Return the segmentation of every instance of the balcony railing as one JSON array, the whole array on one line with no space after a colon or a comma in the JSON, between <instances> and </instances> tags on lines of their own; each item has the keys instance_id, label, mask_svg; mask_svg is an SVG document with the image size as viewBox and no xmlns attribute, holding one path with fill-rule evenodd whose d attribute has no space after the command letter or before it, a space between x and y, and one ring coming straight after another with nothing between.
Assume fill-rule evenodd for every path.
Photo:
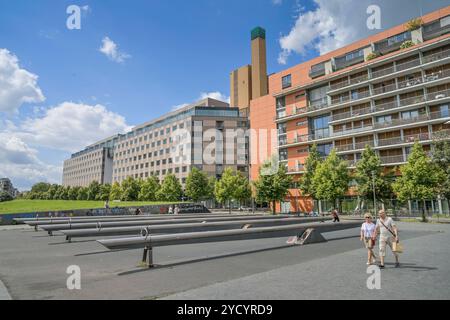
<instances>
[{"instance_id":1,"label":"balcony railing","mask_svg":"<svg viewBox=\"0 0 450 320\"><path fill-rule=\"evenodd\" d=\"M368 74L363 74L365 75L361 75L357 77L353 78L350 79L350 85L357 84L368 80L369 79Z\"/></svg>"},{"instance_id":2,"label":"balcony railing","mask_svg":"<svg viewBox=\"0 0 450 320\"><path fill-rule=\"evenodd\" d=\"M396 72L401 71L421 65L420 64L420 58L418 58L398 64L396 64Z\"/></svg>"},{"instance_id":3,"label":"balcony railing","mask_svg":"<svg viewBox=\"0 0 450 320\"><path fill-rule=\"evenodd\" d=\"M401 163L405 162L404 156L402 155L395 155L393 156L381 156L380 159L382 164L386 164Z\"/></svg>"},{"instance_id":4,"label":"balcony railing","mask_svg":"<svg viewBox=\"0 0 450 320\"><path fill-rule=\"evenodd\" d=\"M366 108L360 109L359 110L350 112L350 111L342 113L337 114L333 114L331 118L333 122L334 121L354 117L367 114L372 112L371 106Z\"/></svg>"},{"instance_id":5,"label":"balcony railing","mask_svg":"<svg viewBox=\"0 0 450 320\"><path fill-rule=\"evenodd\" d=\"M396 137L384 139L379 139L378 142L378 146L387 146L399 144L409 143L413 143L416 141L425 141L430 140L430 134L428 133L419 133L421 134L417 134L407 135L402 138L403 137Z\"/></svg>"},{"instance_id":6,"label":"balcony railing","mask_svg":"<svg viewBox=\"0 0 450 320\"><path fill-rule=\"evenodd\" d=\"M396 90L397 88L395 83L391 83L393 84L384 85L383 87L383 85L379 87L373 89L373 95L377 95L380 94L385 93Z\"/></svg>"},{"instance_id":7,"label":"balcony railing","mask_svg":"<svg viewBox=\"0 0 450 320\"><path fill-rule=\"evenodd\" d=\"M353 150L354 148L353 144L344 144L346 145L341 145L335 146L335 149L339 152L343 152Z\"/></svg>"},{"instance_id":8,"label":"balcony railing","mask_svg":"<svg viewBox=\"0 0 450 320\"><path fill-rule=\"evenodd\" d=\"M335 131L330 135L334 137L341 136L348 134L357 133L363 131L372 130L373 128L372 124L367 126L362 126L354 127L351 129L346 129Z\"/></svg>"},{"instance_id":9,"label":"balcony railing","mask_svg":"<svg viewBox=\"0 0 450 320\"><path fill-rule=\"evenodd\" d=\"M368 144L370 147L374 147L375 146L373 141L364 141L366 142L361 142L355 143L355 150L357 150L364 149Z\"/></svg>"},{"instance_id":10,"label":"balcony railing","mask_svg":"<svg viewBox=\"0 0 450 320\"><path fill-rule=\"evenodd\" d=\"M424 64L439 60L447 58L450 56L450 49L448 49L443 51L428 55L423 57L422 62Z\"/></svg>"},{"instance_id":11,"label":"balcony railing","mask_svg":"<svg viewBox=\"0 0 450 320\"><path fill-rule=\"evenodd\" d=\"M388 75L395 72L394 66L389 66L391 67L388 67L378 70L372 72L372 79L378 78L383 76Z\"/></svg>"},{"instance_id":12,"label":"balcony railing","mask_svg":"<svg viewBox=\"0 0 450 320\"><path fill-rule=\"evenodd\" d=\"M302 165L297 165L299 166L292 167L288 167L288 172L291 173L295 173L300 172L304 170L304 166Z\"/></svg>"},{"instance_id":13,"label":"balcony railing","mask_svg":"<svg viewBox=\"0 0 450 320\"><path fill-rule=\"evenodd\" d=\"M433 112L429 114L422 114L415 117L404 119L393 119L389 122L377 123L374 126L375 129L398 126L401 125L424 121L437 119L449 117L449 113L442 111L436 111L438 112Z\"/></svg>"},{"instance_id":14,"label":"balcony railing","mask_svg":"<svg viewBox=\"0 0 450 320\"><path fill-rule=\"evenodd\" d=\"M355 94L353 94L343 95L338 98L332 99L332 101L331 105L337 105L348 102L353 101L355 101L366 98L370 96L370 92L368 89L367 91L359 92L358 92Z\"/></svg>"},{"instance_id":15,"label":"balcony railing","mask_svg":"<svg viewBox=\"0 0 450 320\"><path fill-rule=\"evenodd\" d=\"M448 97L450 97L450 89L445 89L447 90L443 90L435 92L427 93L426 98L429 102L430 101L441 99Z\"/></svg>"}]
</instances>

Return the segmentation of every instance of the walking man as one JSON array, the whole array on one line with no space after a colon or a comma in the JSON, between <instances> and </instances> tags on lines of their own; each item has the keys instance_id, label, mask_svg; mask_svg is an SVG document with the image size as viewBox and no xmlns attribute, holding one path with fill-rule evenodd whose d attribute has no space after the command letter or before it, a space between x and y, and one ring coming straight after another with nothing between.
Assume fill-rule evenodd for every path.
<instances>
[{"instance_id":1,"label":"walking man","mask_svg":"<svg viewBox=\"0 0 450 320\"><path fill-rule=\"evenodd\" d=\"M395 223L392 218L386 216L385 210L379 210L379 217L381 217L377 220L374 237L375 240L379 233L380 237L379 240L380 268L384 268L384 260L386 253L386 246L389 246L394 256L396 261L395 266L397 269L400 265L399 260L399 255L393 251L393 242L399 242L398 229Z\"/></svg>"},{"instance_id":2,"label":"walking man","mask_svg":"<svg viewBox=\"0 0 450 320\"><path fill-rule=\"evenodd\" d=\"M333 218L333 222L340 222L340 221L337 210L335 209L333 210L332 210L331 214L334 219Z\"/></svg>"}]
</instances>

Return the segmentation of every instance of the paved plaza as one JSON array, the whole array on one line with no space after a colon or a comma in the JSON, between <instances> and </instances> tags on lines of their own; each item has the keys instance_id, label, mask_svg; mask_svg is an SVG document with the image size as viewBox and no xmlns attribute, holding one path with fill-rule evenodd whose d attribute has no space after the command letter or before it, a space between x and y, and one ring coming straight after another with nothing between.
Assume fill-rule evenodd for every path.
<instances>
[{"instance_id":1,"label":"paved plaza","mask_svg":"<svg viewBox=\"0 0 450 320\"><path fill-rule=\"evenodd\" d=\"M89 238L67 244L62 236L48 237L44 231L36 232L30 228L18 227L3 228L0 232L0 299L104 299L420 299L450 299L450 224L399 223L400 237L405 247L405 253L401 255L401 268L395 270L392 255L388 254L386 268L381 271L381 290L369 290L366 285L367 277L366 252L359 240L358 228L323 234L329 242L300 246L288 246L285 238L222 242L159 247L154 249L155 269L148 269L137 267L143 250L109 252L96 242ZM81 269L81 290L67 290L67 266L78 265Z\"/></svg>"}]
</instances>

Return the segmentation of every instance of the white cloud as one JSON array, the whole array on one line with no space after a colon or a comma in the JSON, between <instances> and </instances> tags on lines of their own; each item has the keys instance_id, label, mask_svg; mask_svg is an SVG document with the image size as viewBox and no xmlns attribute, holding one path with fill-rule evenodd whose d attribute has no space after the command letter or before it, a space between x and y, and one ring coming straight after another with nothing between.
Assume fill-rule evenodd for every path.
<instances>
[{"instance_id":1,"label":"white cloud","mask_svg":"<svg viewBox=\"0 0 450 320\"><path fill-rule=\"evenodd\" d=\"M125 132L131 129L124 117L116 113L109 111L102 105L93 105L79 104L71 102L64 102L57 106L46 110L43 116L34 118L28 118L19 125L18 134L27 144L72 152L78 151L90 144L115 134Z\"/></svg>"},{"instance_id":2,"label":"white cloud","mask_svg":"<svg viewBox=\"0 0 450 320\"><path fill-rule=\"evenodd\" d=\"M214 91L216 92L202 92L200 95L200 100L208 98L210 98L222 101L229 103L230 101L230 97L225 95L218 91Z\"/></svg>"},{"instance_id":3,"label":"white cloud","mask_svg":"<svg viewBox=\"0 0 450 320\"><path fill-rule=\"evenodd\" d=\"M108 37L104 37L102 40L102 47L98 50L101 52L106 55L109 59L115 62L120 63L124 62L126 58L127 59L131 57L130 55L124 52L119 51L118 46L117 44Z\"/></svg>"},{"instance_id":4,"label":"white cloud","mask_svg":"<svg viewBox=\"0 0 450 320\"><path fill-rule=\"evenodd\" d=\"M0 112L15 113L25 103L36 103L43 102L45 98L41 90L37 84L38 76L24 69L20 68L18 58L6 49L0 49Z\"/></svg>"},{"instance_id":5,"label":"white cloud","mask_svg":"<svg viewBox=\"0 0 450 320\"><path fill-rule=\"evenodd\" d=\"M283 1L284 0L272 0L272 4L277 5L281 5Z\"/></svg>"},{"instance_id":6,"label":"white cloud","mask_svg":"<svg viewBox=\"0 0 450 320\"><path fill-rule=\"evenodd\" d=\"M353 41L358 33L354 23L356 19L349 19L354 12L353 10L348 10L348 8L353 7L353 9L356 2L351 0L340 0L339 2L334 0L315 0L317 8L311 11L300 13L296 21L289 34L282 36L279 40L282 51L279 55L278 62L281 64L286 64L288 57L294 52L300 54L305 54L307 50L315 49L321 54L328 52L343 46Z\"/></svg>"},{"instance_id":7,"label":"white cloud","mask_svg":"<svg viewBox=\"0 0 450 320\"><path fill-rule=\"evenodd\" d=\"M12 132L0 132L0 177L9 177L12 181L14 186L22 190L27 189L33 184L42 181L54 183L60 183L62 174L62 166L58 166L46 164L39 159L37 150L29 147L22 139Z\"/></svg>"},{"instance_id":8,"label":"white cloud","mask_svg":"<svg viewBox=\"0 0 450 320\"><path fill-rule=\"evenodd\" d=\"M296 6L295 22L289 33L280 37L279 41L281 49L277 63L286 64L289 57L294 53L304 55L310 50L315 50L321 55L344 46L375 33L405 22L424 13L443 7L442 0L413 1L409 0L376 0L314 0L315 8L309 11L305 11L298 2ZM366 23L369 16L366 11L370 5L378 5L381 9L381 24L382 30L369 30Z\"/></svg>"}]
</instances>

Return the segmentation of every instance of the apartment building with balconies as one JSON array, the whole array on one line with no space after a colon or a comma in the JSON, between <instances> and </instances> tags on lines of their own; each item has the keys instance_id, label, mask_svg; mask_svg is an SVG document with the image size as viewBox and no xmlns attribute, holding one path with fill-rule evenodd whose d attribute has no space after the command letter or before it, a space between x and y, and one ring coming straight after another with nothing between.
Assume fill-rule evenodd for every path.
<instances>
[{"instance_id":1,"label":"apartment building with balconies","mask_svg":"<svg viewBox=\"0 0 450 320\"><path fill-rule=\"evenodd\" d=\"M421 17L423 25L411 31L405 25L401 25L275 74L269 76L269 94L251 101L250 112L251 127L278 129L278 145L272 147L272 153L277 152L281 161L296 180L303 172L304 164L312 145L316 144L321 155L325 157L334 147L340 157L348 161L350 170L354 167L366 145L373 146L385 167L397 166L405 163L415 141L419 141L427 151L431 151L433 138L437 134L450 133L450 6ZM292 189L286 202L291 202L291 211L309 211L312 206L311 199L302 196L296 189ZM251 180L257 179L259 164L251 167Z\"/></svg>"}]
</instances>

